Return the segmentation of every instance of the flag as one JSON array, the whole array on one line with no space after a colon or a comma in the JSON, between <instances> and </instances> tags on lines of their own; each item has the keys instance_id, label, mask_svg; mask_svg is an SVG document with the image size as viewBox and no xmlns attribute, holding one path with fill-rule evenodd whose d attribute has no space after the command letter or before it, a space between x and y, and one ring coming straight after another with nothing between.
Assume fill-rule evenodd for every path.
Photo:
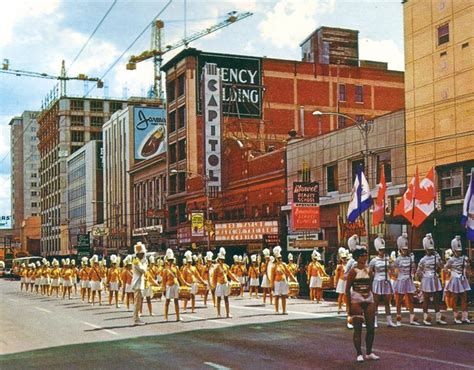
<instances>
[{"instance_id":1,"label":"flag","mask_svg":"<svg viewBox=\"0 0 474 370\"><path fill-rule=\"evenodd\" d=\"M362 170L362 165L357 170L357 174L354 183L348 208L348 214L347 218L349 223L353 223L358 217L372 205L372 200L369 185L365 176Z\"/></svg>"},{"instance_id":2,"label":"flag","mask_svg":"<svg viewBox=\"0 0 474 370\"><path fill-rule=\"evenodd\" d=\"M463 205L463 214L461 220L461 224L466 230L467 239L474 242L474 167L471 170L471 176L469 186L466 193Z\"/></svg>"},{"instance_id":3,"label":"flag","mask_svg":"<svg viewBox=\"0 0 474 370\"><path fill-rule=\"evenodd\" d=\"M419 227L424 221L435 209L435 196L436 194L434 182L434 169L432 166L427 175L420 183L418 173L418 168L416 168L416 172L402 198L395 209L393 215L395 216L399 215L404 217L413 225L411 226Z\"/></svg>"},{"instance_id":4,"label":"flag","mask_svg":"<svg viewBox=\"0 0 474 370\"><path fill-rule=\"evenodd\" d=\"M373 215L373 225L376 226L383 222L385 213L386 197L386 189L387 189L384 171L384 167L382 165L381 170L380 184L378 184L379 188L376 201L375 200Z\"/></svg>"}]
</instances>

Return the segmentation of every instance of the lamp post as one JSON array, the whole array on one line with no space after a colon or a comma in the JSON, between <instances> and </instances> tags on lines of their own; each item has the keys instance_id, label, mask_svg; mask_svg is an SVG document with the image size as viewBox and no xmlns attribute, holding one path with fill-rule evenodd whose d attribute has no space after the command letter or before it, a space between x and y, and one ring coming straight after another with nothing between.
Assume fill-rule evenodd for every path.
<instances>
[{"instance_id":1,"label":"lamp post","mask_svg":"<svg viewBox=\"0 0 474 370\"><path fill-rule=\"evenodd\" d=\"M184 173L197 176L201 178L204 182L204 191L206 202L206 226L207 244L207 248L208 252L211 248L210 243L210 231L207 226L210 221L210 207L209 202L208 183L210 179L207 175L203 175L197 172L185 170L183 171L179 171L175 169L170 170L170 174L173 174Z\"/></svg>"},{"instance_id":2,"label":"lamp post","mask_svg":"<svg viewBox=\"0 0 474 370\"><path fill-rule=\"evenodd\" d=\"M358 121L347 115L342 113L334 112L322 112L317 110L312 113L314 117L315 116L319 117L319 120L321 120L321 116L326 115L331 115L345 118L349 120L354 123L359 130L363 140L364 144L364 149L363 153L364 161L364 169L366 176L368 176L369 168L369 163L368 165L369 157L369 147L368 134L372 131L373 127L373 120L366 120ZM370 215L368 215L367 218L366 228L368 244L368 248L370 248Z\"/></svg>"}]
</instances>

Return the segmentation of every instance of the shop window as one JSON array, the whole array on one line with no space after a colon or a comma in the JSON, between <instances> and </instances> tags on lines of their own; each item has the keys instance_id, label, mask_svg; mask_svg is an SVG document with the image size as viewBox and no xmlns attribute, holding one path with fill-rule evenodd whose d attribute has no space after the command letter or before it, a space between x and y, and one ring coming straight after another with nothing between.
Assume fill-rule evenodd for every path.
<instances>
[{"instance_id":1,"label":"shop window","mask_svg":"<svg viewBox=\"0 0 474 370\"><path fill-rule=\"evenodd\" d=\"M338 179L337 164L333 164L335 165L327 166L326 169L327 189L327 192L331 192L339 190L338 189Z\"/></svg>"},{"instance_id":2,"label":"shop window","mask_svg":"<svg viewBox=\"0 0 474 370\"><path fill-rule=\"evenodd\" d=\"M83 111L84 109L84 101L82 100L75 100L75 99L70 101L70 109L74 111Z\"/></svg>"},{"instance_id":3,"label":"shop window","mask_svg":"<svg viewBox=\"0 0 474 370\"><path fill-rule=\"evenodd\" d=\"M178 129L182 128L186 126L186 110L184 106L178 109Z\"/></svg>"},{"instance_id":4,"label":"shop window","mask_svg":"<svg viewBox=\"0 0 474 370\"><path fill-rule=\"evenodd\" d=\"M173 143L169 145L169 163L175 163L177 159L176 144L177 143Z\"/></svg>"},{"instance_id":5,"label":"shop window","mask_svg":"<svg viewBox=\"0 0 474 370\"><path fill-rule=\"evenodd\" d=\"M383 166L385 178L386 183L392 182L391 163L391 153L392 152L389 151L378 154L377 159L377 183L381 182L380 181L380 178L382 167Z\"/></svg>"},{"instance_id":6,"label":"shop window","mask_svg":"<svg viewBox=\"0 0 474 370\"><path fill-rule=\"evenodd\" d=\"M439 26L437 30L438 36L438 46L449 42L449 23L446 23L446 24Z\"/></svg>"},{"instance_id":7,"label":"shop window","mask_svg":"<svg viewBox=\"0 0 474 370\"><path fill-rule=\"evenodd\" d=\"M178 161L180 161L186 159L186 139L182 140L181 139L178 143Z\"/></svg>"},{"instance_id":8,"label":"shop window","mask_svg":"<svg viewBox=\"0 0 474 370\"><path fill-rule=\"evenodd\" d=\"M344 102L346 101L346 88L345 84L339 84L339 101Z\"/></svg>"},{"instance_id":9,"label":"shop window","mask_svg":"<svg viewBox=\"0 0 474 370\"><path fill-rule=\"evenodd\" d=\"M446 199L457 199L462 197L462 168L458 167L456 168L446 169L441 171L439 176L440 180L440 186L443 198Z\"/></svg>"},{"instance_id":10,"label":"shop window","mask_svg":"<svg viewBox=\"0 0 474 370\"><path fill-rule=\"evenodd\" d=\"M363 86L361 85L356 85L355 88L355 101L358 103L363 103Z\"/></svg>"},{"instance_id":11,"label":"shop window","mask_svg":"<svg viewBox=\"0 0 474 370\"><path fill-rule=\"evenodd\" d=\"M168 129L170 133L175 132L176 130L176 112L174 111L169 113L169 120Z\"/></svg>"},{"instance_id":12,"label":"shop window","mask_svg":"<svg viewBox=\"0 0 474 370\"><path fill-rule=\"evenodd\" d=\"M356 159L358 160L354 160L351 162L352 174L352 180L351 187L354 182L357 175L357 171L359 167L362 167L362 170L364 170L364 160L362 159Z\"/></svg>"},{"instance_id":13,"label":"shop window","mask_svg":"<svg viewBox=\"0 0 474 370\"><path fill-rule=\"evenodd\" d=\"M178 175L178 192L185 192L186 190L186 173L184 172L179 172Z\"/></svg>"},{"instance_id":14,"label":"shop window","mask_svg":"<svg viewBox=\"0 0 474 370\"><path fill-rule=\"evenodd\" d=\"M176 97L175 94L175 82L174 80L167 83L166 91L167 93L167 98L168 102L170 102L174 101Z\"/></svg>"},{"instance_id":15,"label":"shop window","mask_svg":"<svg viewBox=\"0 0 474 370\"><path fill-rule=\"evenodd\" d=\"M183 72L178 78L178 97L179 97L185 94L185 75Z\"/></svg>"},{"instance_id":16,"label":"shop window","mask_svg":"<svg viewBox=\"0 0 474 370\"><path fill-rule=\"evenodd\" d=\"M93 112L103 112L103 102L101 101L90 101L90 111Z\"/></svg>"}]
</instances>

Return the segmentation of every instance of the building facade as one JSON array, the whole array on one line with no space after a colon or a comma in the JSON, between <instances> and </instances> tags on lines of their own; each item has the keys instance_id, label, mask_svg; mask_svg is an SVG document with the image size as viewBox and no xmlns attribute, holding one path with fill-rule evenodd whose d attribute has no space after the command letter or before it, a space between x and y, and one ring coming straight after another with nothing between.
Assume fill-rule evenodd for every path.
<instances>
[{"instance_id":1,"label":"building facade","mask_svg":"<svg viewBox=\"0 0 474 370\"><path fill-rule=\"evenodd\" d=\"M474 29L472 25L474 17L474 3L470 1L440 0L435 1L421 0L406 0L404 4L405 56L405 91L406 113L407 163L407 175L410 179L418 165L420 175L424 176L433 165L436 171L436 183L438 191L437 209L421 227L421 232L432 232L440 245L448 245L454 234L463 234L459 224L459 218L462 212L462 202L469 183L471 169L474 165L474 114Z\"/></svg>"},{"instance_id":2,"label":"building facade","mask_svg":"<svg viewBox=\"0 0 474 370\"><path fill-rule=\"evenodd\" d=\"M52 101L40 114L38 118L39 127L38 134L41 163L40 168L41 190L41 255L70 255L73 251L70 242L68 218L67 165L67 158L91 140L102 140L102 125L109 119L113 112L123 109L126 105L126 101L85 98L77 98L64 96Z\"/></svg>"}]
</instances>

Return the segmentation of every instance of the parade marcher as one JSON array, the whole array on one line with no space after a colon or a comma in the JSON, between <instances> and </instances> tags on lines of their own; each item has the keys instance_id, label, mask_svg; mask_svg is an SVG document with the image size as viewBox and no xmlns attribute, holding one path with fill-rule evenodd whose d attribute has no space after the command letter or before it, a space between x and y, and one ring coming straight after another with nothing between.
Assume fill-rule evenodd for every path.
<instances>
[{"instance_id":1,"label":"parade marcher","mask_svg":"<svg viewBox=\"0 0 474 370\"><path fill-rule=\"evenodd\" d=\"M323 300L322 297L322 287L323 277L327 276L323 265L318 261L321 261L321 255L317 250L313 250L311 257L312 257L312 262L308 265L307 274L307 280L310 290L310 301L319 303Z\"/></svg>"},{"instance_id":2,"label":"parade marcher","mask_svg":"<svg viewBox=\"0 0 474 370\"><path fill-rule=\"evenodd\" d=\"M249 295L251 299L252 297L252 292L255 292L255 298L259 299L258 295L259 281L259 276L257 260L257 256L258 255L254 254L251 257L251 264L249 267L248 272L249 280L250 278L249 285Z\"/></svg>"},{"instance_id":3,"label":"parade marcher","mask_svg":"<svg viewBox=\"0 0 474 370\"><path fill-rule=\"evenodd\" d=\"M446 289L448 284L451 277L451 271L445 268L441 271L440 276L441 282L443 289L443 296L442 301L444 301L445 302L447 311L452 311L453 307L454 295ZM453 249L449 248L451 249L446 249L444 253L444 261L447 262L454 254Z\"/></svg>"},{"instance_id":4,"label":"parade marcher","mask_svg":"<svg viewBox=\"0 0 474 370\"><path fill-rule=\"evenodd\" d=\"M395 327L395 326L392 320L390 307L393 289L390 279L391 270L393 270L393 266L385 252L385 242L381 234L374 241L374 245L378 255L372 259L369 264L369 267L373 275L373 282L372 291L374 295L374 301L376 309L375 324L376 328L378 325L378 307L380 300L384 300L386 317L387 323L387 327Z\"/></svg>"},{"instance_id":5,"label":"parade marcher","mask_svg":"<svg viewBox=\"0 0 474 370\"><path fill-rule=\"evenodd\" d=\"M236 261L231 269L231 272L236 276L241 285L241 287L240 296L243 297L244 287L245 283L245 279L246 269L243 262L243 257L241 256L233 256L237 258L233 260Z\"/></svg>"},{"instance_id":6,"label":"parade marcher","mask_svg":"<svg viewBox=\"0 0 474 370\"><path fill-rule=\"evenodd\" d=\"M434 241L430 233L423 238L423 247L425 250L425 256L420 260L417 271L417 275L421 278L421 284L420 288L423 293L423 321L424 325L431 325L431 318L428 313L429 300L433 299L436 322L441 325L446 325L446 322L442 318L440 310L439 297L439 293L442 289L441 283L438 275L443 266L442 260L439 255L434 249Z\"/></svg>"},{"instance_id":7,"label":"parade marcher","mask_svg":"<svg viewBox=\"0 0 474 370\"><path fill-rule=\"evenodd\" d=\"M213 276L212 285L215 289L215 293L217 301L216 303L217 307L217 316L221 318L221 302L222 298L224 299L226 314L226 318L231 318L230 311L229 297L230 291L229 282L229 278L234 281L238 281L237 277L231 272L229 266L225 262L225 256L226 252L224 248L221 247L217 257L218 263L213 272Z\"/></svg>"},{"instance_id":8,"label":"parade marcher","mask_svg":"<svg viewBox=\"0 0 474 370\"><path fill-rule=\"evenodd\" d=\"M34 283L35 289L35 293L38 294L39 294L40 291L39 290L42 277L42 270L41 263L40 261L36 261L35 278L35 285Z\"/></svg>"},{"instance_id":9,"label":"parade marcher","mask_svg":"<svg viewBox=\"0 0 474 370\"><path fill-rule=\"evenodd\" d=\"M270 251L267 247L262 252L264 256L264 261L261 262L260 267L260 274L262 277L261 285L263 297L263 302L265 305L267 294L268 294L270 298L270 304L274 303L273 302L273 296L272 291L270 287L269 269L270 257Z\"/></svg>"},{"instance_id":10,"label":"parade marcher","mask_svg":"<svg viewBox=\"0 0 474 370\"><path fill-rule=\"evenodd\" d=\"M133 275L132 280L132 288L134 292L134 306L133 321L134 325L145 325L146 323L140 319L139 313L142 311L143 295L145 287L145 275L147 271L148 266L147 261L145 257L147 251L145 245L139 242L134 245L134 250L135 256L132 262L132 271Z\"/></svg>"},{"instance_id":11,"label":"parade marcher","mask_svg":"<svg viewBox=\"0 0 474 370\"><path fill-rule=\"evenodd\" d=\"M45 265L43 269L43 290L42 294L46 296L50 293L49 292L51 284L51 273L50 262L46 260L45 263Z\"/></svg>"},{"instance_id":12,"label":"parade marcher","mask_svg":"<svg viewBox=\"0 0 474 370\"><path fill-rule=\"evenodd\" d=\"M182 269L182 277L185 282L190 286L191 290L190 289L191 307L192 313L195 313L195 297L198 291L199 286L199 282L204 285L207 283L203 280L196 267L192 265L193 258L191 250L185 253L185 258L183 262L185 263ZM188 299L184 299L183 306L183 311L186 312L187 308Z\"/></svg>"},{"instance_id":13,"label":"parade marcher","mask_svg":"<svg viewBox=\"0 0 474 370\"><path fill-rule=\"evenodd\" d=\"M108 284L106 283L107 277L107 270L108 272L107 266L107 262L105 258L101 258L103 259L99 262L99 269L100 273L101 283L102 290L104 290L104 294L107 292L108 288Z\"/></svg>"},{"instance_id":14,"label":"parade marcher","mask_svg":"<svg viewBox=\"0 0 474 370\"><path fill-rule=\"evenodd\" d=\"M393 290L394 288L397 313L397 326L401 326L401 322L402 318L401 313L401 308L403 300L406 302L409 313L409 323L416 326L420 325L416 320L414 312L413 300L413 296L416 290L413 279L416 269L414 258L414 255L409 253L408 238L407 232L397 238L397 246L400 254L395 260L394 265L396 273L396 279L393 285Z\"/></svg>"},{"instance_id":15,"label":"parade marcher","mask_svg":"<svg viewBox=\"0 0 474 370\"><path fill-rule=\"evenodd\" d=\"M471 290L468 277L468 273L470 272L470 266L469 259L462 254L461 236L456 236L451 242L451 247L454 253L454 255L446 262L445 269L451 273L451 277L446 286L446 291L451 293L454 297L453 302L453 309L454 321L456 324L467 323L471 322L468 317L468 309L467 292ZM457 307L457 301L459 296L461 300L461 317L458 316Z\"/></svg>"},{"instance_id":16,"label":"parade marcher","mask_svg":"<svg viewBox=\"0 0 474 370\"><path fill-rule=\"evenodd\" d=\"M91 290L89 278L90 270L88 266L88 258L86 257L82 257L81 262L81 268L79 272L80 282L81 294L81 298L82 302L84 302L87 294L87 302L90 303L90 296Z\"/></svg>"},{"instance_id":17,"label":"parade marcher","mask_svg":"<svg viewBox=\"0 0 474 370\"><path fill-rule=\"evenodd\" d=\"M121 279L123 286L123 291L126 296L122 296L122 302L125 302L127 310L130 310L130 300L133 304L134 297L134 293L132 287L132 279L133 275L132 270L132 255L128 255L123 261L124 267L121 274Z\"/></svg>"},{"instance_id":18,"label":"parade marcher","mask_svg":"<svg viewBox=\"0 0 474 370\"><path fill-rule=\"evenodd\" d=\"M78 268L77 268L75 259L71 259L70 263L70 267L72 271L72 281L74 288L74 294L77 295L77 291L78 273Z\"/></svg>"},{"instance_id":19,"label":"parade marcher","mask_svg":"<svg viewBox=\"0 0 474 370\"><path fill-rule=\"evenodd\" d=\"M272 267L271 276L271 285L274 291L275 311L279 314L279 301L281 296L282 306L282 314L285 315L287 314L286 307L286 301L289 293L289 289L288 280L290 279L296 283L296 279L295 277L288 268L286 264L282 262L281 247L276 245L273 249L273 253L275 258L275 261Z\"/></svg>"},{"instance_id":20,"label":"parade marcher","mask_svg":"<svg viewBox=\"0 0 474 370\"><path fill-rule=\"evenodd\" d=\"M117 266L117 260L118 260L117 256L113 254L110 257L111 266L107 273L107 277L106 282L108 286L109 290L109 305L112 305L113 298L115 298L115 304L116 308L120 307L118 300L118 294L120 286L120 272Z\"/></svg>"},{"instance_id":21,"label":"parade marcher","mask_svg":"<svg viewBox=\"0 0 474 370\"><path fill-rule=\"evenodd\" d=\"M299 265L294 262L294 258L292 253L289 253L288 256L288 265L287 265L292 274L296 277L299 271Z\"/></svg>"},{"instance_id":22,"label":"parade marcher","mask_svg":"<svg viewBox=\"0 0 474 370\"><path fill-rule=\"evenodd\" d=\"M211 292L212 300L215 308L216 303L215 300L215 292L216 291L211 288L211 274L214 267L213 262L213 253L210 251L208 251L205 257L205 265L203 265L201 275L203 279L206 283L207 289L204 295L204 306L207 306L207 300L209 292L210 290Z\"/></svg>"},{"instance_id":23,"label":"parade marcher","mask_svg":"<svg viewBox=\"0 0 474 370\"><path fill-rule=\"evenodd\" d=\"M27 273L28 271L24 262L20 266L19 274L20 276L20 291L24 291L23 290L24 287L26 292L28 289L28 283L26 283L27 277Z\"/></svg>"},{"instance_id":24,"label":"parade marcher","mask_svg":"<svg viewBox=\"0 0 474 370\"><path fill-rule=\"evenodd\" d=\"M354 259L352 255L352 252L356 250L356 248L360 245L360 241L358 236L359 235L355 234L348 238L347 244L350 252L348 255L348 259L344 272L344 277L347 279L348 274L352 268L357 263ZM346 303L347 319L347 328L349 329L353 329L352 321L347 304ZM347 300L347 295L346 297L346 302Z\"/></svg>"},{"instance_id":25,"label":"parade marcher","mask_svg":"<svg viewBox=\"0 0 474 370\"><path fill-rule=\"evenodd\" d=\"M63 292L62 299L65 299L66 293L68 294L68 298L70 301L71 297L71 293L73 284L72 280L73 278L73 271L70 266L70 260L68 257L65 261L65 263L62 276L63 280Z\"/></svg>"},{"instance_id":26,"label":"parade marcher","mask_svg":"<svg viewBox=\"0 0 474 370\"><path fill-rule=\"evenodd\" d=\"M56 297L59 297L59 290L60 286L59 281L60 271L59 266L59 262L57 259L53 259L52 263L51 278L51 289L49 293L49 297L50 296L55 292L56 292Z\"/></svg>"},{"instance_id":27,"label":"parade marcher","mask_svg":"<svg viewBox=\"0 0 474 370\"><path fill-rule=\"evenodd\" d=\"M345 293L346 277L344 273L345 266L347 263L348 252L345 248L341 247L338 251L339 262L335 270L334 281L336 292L338 295L338 310L337 312L339 315L342 309L342 305L346 303Z\"/></svg>"},{"instance_id":28,"label":"parade marcher","mask_svg":"<svg viewBox=\"0 0 474 370\"><path fill-rule=\"evenodd\" d=\"M36 280L36 264L34 263L30 263L29 283L30 287L30 292L33 293Z\"/></svg>"},{"instance_id":29,"label":"parade marcher","mask_svg":"<svg viewBox=\"0 0 474 370\"><path fill-rule=\"evenodd\" d=\"M172 250L168 248L165 255L166 263L165 267L163 271L162 282L162 289L165 295L166 299L164 309L164 315L165 321L168 321L169 305L172 298L174 301L175 311L176 317L176 321L183 321L180 317L179 306L179 288L180 280L182 281L181 273L175 264L175 259L174 254Z\"/></svg>"},{"instance_id":30,"label":"parade marcher","mask_svg":"<svg viewBox=\"0 0 474 370\"><path fill-rule=\"evenodd\" d=\"M371 270L367 267L367 261L368 257L367 250L361 246L356 246L355 250L352 252L355 263L348 274L346 284L346 296L349 313L352 319L354 329L353 340L357 355L357 362L363 362L364 358L361 347L362 337L362 328L364 320L366 325L366 359L371 360L377 360L380 358L372 352L372 348L375 335L374 323L375 319L375 312L376 308L374 302L372 290L372 285L373 275Z\"/></svg>"},{"instance_id":31,"label":"parade marcher","mask_svg":"<svg viewBox=\"0 0 474 370\"><path fill-rule=\"evenodd\" d=\"M93 255L90 260L91 268L89 274L89 279L91 283L91 288L92 296L91 301L92 305L95 305L95 298L97 293L99 305L102 305L102 274L100 270L99 261L97 255Z\"/></svg>"},{"instance_id":32,"label":"parade marcher","mask_svg":"<svg viewBox=\"0 0 474 370\"><path fill-rule=\"evenodd\" d=\"M155 259L153 255L148 258L148 266L147 270L145 274L145 283L144 296L146 300L149 313L150 316L153 316L152 302L151 301L154 294L153 287L160 285L156 279L156 274Z\"/></svg>"}]
</instances>

